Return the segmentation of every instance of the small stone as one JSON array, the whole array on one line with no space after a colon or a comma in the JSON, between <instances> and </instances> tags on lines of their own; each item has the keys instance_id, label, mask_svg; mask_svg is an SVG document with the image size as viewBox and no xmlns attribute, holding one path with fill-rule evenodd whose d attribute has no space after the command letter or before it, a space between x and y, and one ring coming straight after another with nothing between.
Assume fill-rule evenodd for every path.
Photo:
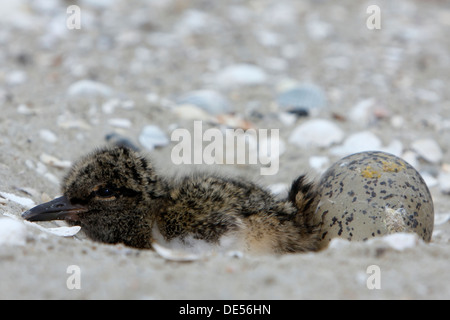
<instances>
[{"instance_id":1,"label":"small stone","mask_svg":"<svg viewBox=\"0 0 450 320\"><path fill-rule=\"evenodd\" d=\"M405 151L401 157L403 159L416 169L420 169L420 164L418 160L418 155L413 151Z\"/></svg>"},{"instance_id":2,"label":"small stone","mask_svg":"<svg viewBox=\"0 0 450 320\"><path fill-rule=\"evenodd\" d=\"M188 104L184 104L178 106L174 108L173 113L179 117L183 119L190 120L210 120L211 116L205 111L199 107L195 105Z\"/></svg>"},{"instance_id":3,"label":"small stone","mask_svg":"<svg viewBox=\"0 0 450 320\"><path fill-rule=\"evenodd\" d=\"M14 70L6 75L5 80L7 84L12 85L18 85L23 84L27 79L27 73L21 70Z\"/></svg>"},{"instance_id":4,"label":"small stone","mask_svg":"<svg viewBox=\"0 0 450 320\"><path fill-rule=\"evenodd\" d=\"M344 136L344 132L335 124L329 120L321 119L314 119L305 122L294 129L289 138L289 142L303 148L316 147L325 148L329 147L334 144L341 142Z\"/></svg>"},{"instance_id":5,"label":"small stone","mask_svg":"<svg viewBox=\"0 0 450 320\"><path fill-rule=\"evenodd\" d=\"M40 160L45 164L54 167L62 169L70 168L72 166L72 162L67 160L61 160L53 156L44 153L40 155Z\"/></svg>"},{"instance_id":6,"label":"small stone","mask_svg":"<svg viewBox=\"0 0 450 320\"><path fill-rule=\"evenodd\" d=\"M268 187L272 194L282 196L287 195L288 191L288 185L285 183L276 183L268 186Z\"/></svg>"},{"instance_id":7,"label":"small stone","mask_svg":"<svg viewBox=\"0 0 450 320\"><path fill-rule=\"evenodd\" d=\"M21 104L17 107L17 111L19 114L26 115L33 115L37 113L29 107L25 104Z\"/></svg>"},{"instance_id":8,"label":"small stone","mask_svg":"<svg viewBox=\"0 0 450 320\"><path fill-rule=\"evenodd\" d=\"M20 221L10 218L4 217L0 217L0 246L9 245L17 245L22 246L26 244L26 239L27 235L26 226Z\"/></svg>"},{"instance_id":9,"label":"small stone","mask_svg":"<svg viewBox=\"0 0 450 320\"><path fill-rule=\"evenodd\" d=\"M375 99L369 98L370 99L365 99L357 103L351 110L349 114L349 119L358 126L365 127L372 123L375 119L374 111Z\"/></svg>"},{"instance_id":10,"label":"small stone","mask_svg":"<svg viewBox=\"0 0 450 320\"><path fill-rule=\"evenodd\" d=\"M277 104L281 110L294 112L303 111L307 115L314 109L318 109L324 107L326 103L325 95L321 88L317 86L313 85L305 85L301 86L297 86L285 91L280 93L277 97Z\"/></svg>"},{"instance_id":11,"label":"small stone","mask_svg":"<svg viewBox=\"0 0 450 320\"><path fill-rule=\"evenodd\" d=\"M278 117L279 121L283 123L283 125L287 126L291 126L292 125L296 122L297 118L294 114L286 112L280 112L278 115Z\"/></svg>"},{"instance_id":12,"label":"small stone","mask_svg":"<svg viewBox=\"0 0 450 320\"><path fill-rule=\"evenodd\" d=\"M376 135L369 131L365 131L353 134L346 138L343 145L332 148L330 151L331 154L342 157L348 155L364 151L372 151L379 150L383 147L381 141Z\"/></svg>"},{"instance_id":13,"label":"small stone","mask_svg":"<svg viewBox=\"0 0 450 320\"><path fill-rule=\"evenodd\" d=\"M111 99L104 102L101 107L103 113L106 114L113 114L115 110L115 108L119 106L120 102L118 99Z\"/></svg>"},{"instance_id":14,"label":"small stone","mask_svg":"<svg viewBox=\"0 0 450 320\"><path fill-rule=\"evenodd\" d=\"M81 80L74 83L68 88L68 92L69 96L76 97L92 97L101 96L105 97L112 96L113 92L112 88L102 83L96 81L88 80Z\"/></svg>"},{"instance_id":15,"label":"small stone","mask_svg":"<svg viewBox=\"0 0 450 320\"><path fill-rule=\"evenodd\" d=\"M328 167L330 163L330 159L328 157L324 156L311 156L309 159L309 163L310 167L314 169L319 173L323 173Z\"/></svg>"},{"instance_id":16,"label":"small stone","mask_svg":"<svg viewBox=\"0 0 450 320\"><path fill-rule=\"evenodd\" d=\"M236 64L227 67L221 71L219 73L216 78L218 85L224 88L237 88L241 86L261 85L267 82L268 77L265 71L259 67L254 65L248 64Z\"/></svg>"},{"instance_id":17,"label":"small stone","mask_svg":"<svg viewBox=\"0 0 450 320\"><path fill-rule=\"evenodd\" d=\"M450 221L450 213L443 213L439 214L435 214L434 225L442 225Z\"/></svg>"},{"instance_id":18,"label":"small stone","mask_svg":"<svg viewBox=\"0 0 450 320\"><path fill-rule=\"evenodd\" d=\"M413 142L411 146L413 150L417 152L419 156L426 160L427 161L432 163L435 164L439 163L442 159L443 155L442 151L439 145L435 140L431 139L421 139Z\"/></svg>"},{"instance_id":19,"label":"small stone","mask_svg":"<svg viewBox=\"0 0 450 320\"><path fill-rule=\"evenodd\" d=\"M39 135L41 139L49 143L54 143L58 141L58 138L55 133L47 129L43 129L39 131Z\"/></svg>"},{"instance_id":20,"label":"small stone","mask_svg":"<svg viewBox=\"0 0 450 320\"><path fill-rule=\"evenodd\" d=\"M439 175L438 180L439 188L442 193L448 195L450 195L450 173L448 172L441 172Z\"/></svg>"},{"instance_id":21,"label":"small stone","mask_svg":"<svg viewBox=\"0 0 450 320\"><path fill-rule=\"evenodd\" d=\"M210 90L198 90L186 94L180 97L176 102L180 105L194 105L200 108L208 113L212 115L216 115L228 113L232 111L232 109L229 102L223 95L216 91Z\"/></svg>"},{"instance_id":22,"label":"small stone","mask_svg":"<svg viewBox=\"0 0 450 320\"><path fill-rule=\"evenodd\" d=\"M132 123L129 119L121 118L111 118L113 119L109 119L108 122L111 126L121 128L127 129L132 127Z\"/></svg>"},{"instance_id":23,"label":"small stone","mask_svg":"<svg viewBox=\"0 0 450 320\"><path fill-rule=\"evenodd\" d=\"M385 152L392 154L396 156L401 157L403 150L403 146L402 141L394 139L396 140L392 140L388 146L381 147L379 150Z\"/></svg>"},{"instance_id":24,"label":"small stone","mask_svg":"<svg viewBox=\"0 0 450 320\"><path fill-rule=\"evenodd\" d=\"M425 171L426 172L420 172L420 173L426 184L428 188L430 188L434 187L438 185L438 179L437 179L432 175L429 173Z\"/></svg>"},{"instance_id":25,"label":"small stone","mask_svg":"<svg viewBox=\"0 0 450 320\"><path fill-rule=\"evenodd\" d=\"M156 146L157 147L165 146L169 144L169 140L167 136L159 127L152 125L148 125L143 128L143 129L139 137L139 141L143 147L144 146L147 150L154 150Z\"/></svg>"}]
</instances>

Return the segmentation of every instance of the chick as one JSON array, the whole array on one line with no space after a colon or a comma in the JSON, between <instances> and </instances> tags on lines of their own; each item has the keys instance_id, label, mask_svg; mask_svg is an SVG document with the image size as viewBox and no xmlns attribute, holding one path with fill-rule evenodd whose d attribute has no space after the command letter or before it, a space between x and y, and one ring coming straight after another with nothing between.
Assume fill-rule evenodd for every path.
<instances>
[{"instance_id":1,"label":"chick","mask_svg":"<svg viewBox=\"0 0 450 320\"><path fill-rule=\"evenodd\" d=\"M193 247L200 241L210 248L236 249L252 253L289 253L316 250L318 246L318 228L311 223L316 195L313 185L305 182L305 177L301 176L293 183L287 199L280 200L255 184L245 180L201 174L190 175L176 181L161 176L156 172L150 161L134 151L123 146L102 149L87 156L75 164L65 178L62 185L63 196L47 203L41 204L26 212L21 216L30 221L65 220L71 225L80 225L88 237L96 241L114 244L120 243L137 248L152 248L152 241L169 246L176 244L186 248Z\"/></svg>"}]
</instances>

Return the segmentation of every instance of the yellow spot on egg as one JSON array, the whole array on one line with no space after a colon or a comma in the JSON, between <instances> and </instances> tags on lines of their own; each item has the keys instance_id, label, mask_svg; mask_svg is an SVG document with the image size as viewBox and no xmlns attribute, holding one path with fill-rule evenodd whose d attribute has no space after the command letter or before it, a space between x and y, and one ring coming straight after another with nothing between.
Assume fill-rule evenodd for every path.
<instances>
[{"instance_id":1,"label":"yellow spot on egg","mask_svg":"<svg viewBox=\"0 0 450 320\"><path fill-rule=\"evenodd\" d=\"M382 161L383 169L384 172L398 172L405 169L406 168L405 164L401 163L392 162L388 161Z\"/></svg>"},{"instance_id":2,"label":"yellow spot on egg","mask_svg":"<svg viewBox=\"0 0 450 320\"><path fill-rule=\"evenodd\" d=\"M367 166L361 173L363 177L372 179L376 179L381 177L381 175L378 171L374 169L370 166Z\"/></svg>"}]
</instances>

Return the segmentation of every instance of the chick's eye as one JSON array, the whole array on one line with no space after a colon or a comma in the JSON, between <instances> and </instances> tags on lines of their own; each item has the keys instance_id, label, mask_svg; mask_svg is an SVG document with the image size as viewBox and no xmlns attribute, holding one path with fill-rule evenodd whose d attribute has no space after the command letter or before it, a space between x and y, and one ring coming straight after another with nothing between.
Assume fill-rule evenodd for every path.
<instances>
[{"instance_id":1,"label":"chick's eye","mask_svg":"<svg viewBox=\"0 0 450 320\"><path fill-rule=\"evenodd\" d=\"M103 198L107 198L114 197L115 195L115 193L113 189L108 187L101 187L103 188L99 188L96 192L96 195Z\"/></svg>"}]
</instances>

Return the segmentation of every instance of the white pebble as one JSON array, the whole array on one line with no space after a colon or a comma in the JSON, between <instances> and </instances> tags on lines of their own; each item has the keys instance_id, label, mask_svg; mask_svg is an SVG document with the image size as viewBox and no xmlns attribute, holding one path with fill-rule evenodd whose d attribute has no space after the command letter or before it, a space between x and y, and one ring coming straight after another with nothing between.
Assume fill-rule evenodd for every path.
<instances>
[{"instance_id":1,"label":"white pebble","mask_svg":"<svg viewBox=\"0 0 450 320\"><path fill-rule=\"evenodd\" d=\"M434 221L434 225L442 225L450 221L450 213L442 213L440 214L435 214Z\"/></svg>"},{"instance_id":2,"label":"white pebble","mask_svg":"<svg viewBox=\"0 0 450 320\"><path fill-rule=\"evenodd\" d=\"M314 147L319 147L324 148L329 147L334 144L341 142L344 136L344 133L337 125L330 121L323 119L314 119L305 122L294 129L289 138L289 142L303 148Z\"/></svg>"},{"instance_id":3,"label":"white pebble","mask_svg":"<svg viewBox=\"0 0 450 320\"><path fill-rule=\"evenodd\" d=\"M144 146L147 149L151 151L152 150L156 147L168 145L169 144L169 140L167 136L159 127L152 125L148 125L143 128L143 129L139 137L139 141L143 147Z\"/></svg>"},{"instance_id":4,"label":"white pebble","mask_svg":"<svg viewBox=\"0 0 450 320\"><path fill-rule=\"evenodd\" d=\"M401 157L401 158L407 162L417 170L420 169L420 164L417 158L417 154L415 152L411 151L405 151Z\"/></svg>"},{"instance_id":5,"label":"white pebble","mask_svg":"<svg viewBox=\"0 0 450 320\"><path fill-rule=\"evenodd\" d=\"M438 179L439 187L440 191L444 194L450 194L450 173L448 172L441 172L439 175Z\"/></svg>"},{"instance_id":6,"label":"white pebble","mask_svg":"<svg viewBox=\"0 0 450 320\"><path fill-rule=\"evenodd\" d=\"M287 195L288 187L288 185L284 183L276 183L268 186L268 187L271 192L272 193L276 195Z\"/></svg>"},{"instance_id":7,"label":"white pebble","mask_svg":"<svg viewBox=\"0 0 450 320\"><path fill-rule=\"evenodd\" d=\"M355 105L352 109L349 114L349 119L355 124L362 127L366 127L375 120L373 109L375 104L375 100L373 98L369 98L361 101Z\"/></svg>"},{"instance_id":8,"label":"white pebble","mask_svg":"<svg viewBox=\"0 0 450 320\"><path fill-rule=\"evenodd\" d=\"M0 220L0 246L7 245L17 245L21 246L26 244L26 240L27 234L25 225L20 221L6 217L2 217Z\"/></svg>"},{"instance_id":9,"label":"white pebble","mask_svg":"<svg viewBox=\"0 0 450 320\"><path fill-rule=\"evenodd\" d=\"M210 120L211 116L205 111L198 107L199 106L188 104L184 104L176 107L173 109L174 114L183 119L190 120Z\"/></svg>"},{"instance_id":10,"label":"white pebble","mask_svg":"<svg viewBox=\"0 0 450 320\"><path fill-rule=\"evenodd\" d=\"M43 129L39 131L39 135L41 139L49 143L53 143L57 142L58 139L55 133L47 129Z\"/></svg>"},{"instance_id":11,"label":"white pebble","mask_svg":"<svg viewBox=\"0 0 450 320\"><path fill-rule=\"evenodd\" d=\"M68 168L69 168L72 166L72 162L67 160L61 160L53 156L44 153L40 155L40 159L44 164L49 165L54 167L63 169Z\"/></svg>"},{"instance_id":12,"label":"white pebble","mask_svg":"<svg viewBox=\"0 0 450 320\"><path fill-rule=\"evenodd\" d=\"M121 118L113 118L108 120L108 123L112 126L120 128L126 128L124 129L130 128L132 127L132 123L129 119Z\"/></svg>"},{"instance_id":13,"label":"white pebble","mask_svg":"<svg viewBox=\"0 0 450 320\"><path fill-rule=\"evenodd\" d=\"M403 150L403 145L401 141L399 140L392 140L390 144L388 146L382 147L378 150L383 151L392 154L396 156L401 157Z\"/></svg>"},{"instance_id":14,"label":"white pebble","mask_svg":"<svg viewBox=\"0 0 450 320\"><path fill-rule=\"evenodd\" d=\"M102 83L90 80L81 80L72 84L68 89L68 94L71 96L85 97L86 96L90 97L99 96L111 96L113 92L112 88Z\"/></svg>"},{"instance_id":15,"label":"white pebble","mask_svg":"<svg viewBox=\"0 0 450 320\"><path fill-rule=\"evenodd\" d=\"M430 174L431 173L425 172L420 172L420 174L424 180L428 188L431 188L438 185L438 179L437 179Z\"/></svg>"},{"instance_id":16,"label":"white pebble","mask_svg":"<svg viewBox=\"0 0 450 320\"><path fill-rule=\"evenodd\" d=\"M221 71L219 73L216 78L218 85L225 88L236 88L240 86L259 85L266 83L268 77L265 71L259 67L254 65L246 64L236 64L227 67Z\"/></svg>"},{"instance_id":17,"label":"white pebble","mask_svg":"<svg viewBox=\"0 0 450 320\"><path fill-rule=\"evenodd\" d=\"M311 156L309 159L309 163L310 167L314 169L318 172L321 173L326 170L329 165L330 161L328 157L324 156Z\"/></svg>"},{"instance_id":18,"label":"white pebble","mask_svg":"<svg viewBox=\"0 0 450 320\"><path fill-rule=\"evenodd\" d=\"M278 115L278 117L279 121L283 123L285 126L289 126L293 125L296 121L297 120L297 116L295 114L287 112L280 112Z\"/></svg>"},{"instance_id":19,"label":"white pebble","mask_svg":"<svg viewBox=\"0 0 450 320\"><path fill-rule=\"evenodd\" d=\"M113 114L115 110L115 108L119 106L120 101L117 99L110 99L103 103L101 107L103 113L106 114Z\"/></svg>"},{"instance_id":20,"label":"white pebble","mask_svg":"<svg viewBox=\"0 0 450 320\"><path fill-rule=\"evenodd\" d=\"M420 156L427 161L435 164L440 162L442 160L443 154L441 149L439 145L435 140L431 139L421 139L413 142L411 146L418 154Z\"/></svg>"},{"instance_id":21,"label":"white pebble","mask_svg":"<svg viewBox=\"0 0 450 320\"><path fill-rule=\"evenodd\" d=\"M5 78L6 83L7 83L10 85L19 85L24 83L27 79L27 73L21 70L14 70L6 75Z\"/></svg>"},{"instance_id":22,"label":"white pebble","mask_svg":"<svg viewBox=\"0 0 450 320\"><path fill-rule=\"evenodd\" d=\"M217 115L231 112L232 110L229 102L223 95L216 91L210 90L197 90L188 93L182 96L177 100L177 104L182 105L194 105L200 108L208 113L212 115Z\"/></svg>"},{"instance_id":23,"label":"white pebble","mask_svg":"<svg viewBox=\"0 0 450 320\"><path fill-rule=\"evenodd\" d=\"M35 111L31 109L25 104L21 104L17 107L17 111L19 114L28 115L34 115L35 113Z\"/></svg>"},{"instance_id":24,"label":"white pebble","mask_svg":"<svg viewBox=\"0 0 450 320\"><path fill-rule=\"evenodd\" d=\"M382 147L381 140L374 134L369 131L364 131L357 133L353 134L346 138L343 145L335 147L330 150L331 154L338 156L343 156L364 151L378 150Z\"/></svg>"}]
</instances>

